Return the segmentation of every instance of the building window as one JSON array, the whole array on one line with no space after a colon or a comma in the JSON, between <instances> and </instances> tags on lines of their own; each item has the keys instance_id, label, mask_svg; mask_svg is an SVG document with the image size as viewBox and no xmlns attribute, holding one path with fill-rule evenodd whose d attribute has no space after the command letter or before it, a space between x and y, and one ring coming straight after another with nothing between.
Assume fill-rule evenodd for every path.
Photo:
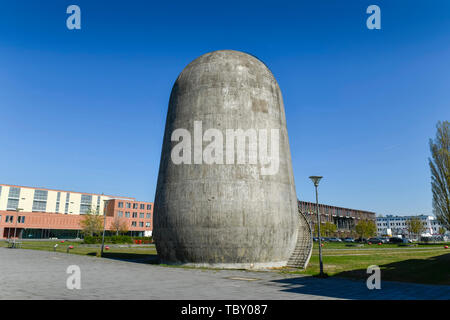
<instances>
[{"instance_id":1,"label":"building window","mask_svg":"<svg viewBox=\"0 0 450 320\"><path fill-rule=\"evenodd\" d=\"M19 189L21 188L11 187L9 191L9 198L12 198L19 199L20 195L20 190L22 189Z\"/></svg>"},{"instance_id":2,"label":"building window","mask_svg":"<svg viewBox=\"0 0 450 320\"><path fill-rule=\"evenodd\" d=\"M147 219L150 219L151 218L151 214L149 213L147 213L146 216Z\"/></svg>"},{"instance_id":3,"label":"building window","mask_svg":"<svg viewBox=\"0 0 450 320\"><path fill-rule=\"evenodd\" d=\"M133 213L132 217L135 218L137 218L137 212L133 212Z\"/></svg>"},{"instance_id":4,"label":"building window","mask_svg":"<svg viewBox=\"0 0 450 320\"><path fill-rule=\"evenodd\" d=\"M11 187L9 191L7 206L7 210L16 210L18 209L20 194L20 188L12 187Z\"/></svg>"},{"instance_id":5,"label":"building window","mask_svg":"<svg viewBox=\"0 0 450 320\"><path fill-rule=\"evenodd\" d=\"M119 208L123 208L123 202L118 202L118 206Z\"/></svg>"},{"instance_id":6,"label":"building window","mask_svg":"<svg viewBox=\"0 0 450 320\"><path fill-rule=\"evenodd\" d=\"M47 199L48 195L48 191L46 190L35 190L34 194L34 198L33 202L32 211L37 212L35 211L41 212L45 212L46 210Z\"/></svg>"},{"instance_id":7,"label":"building window","mask_svg":"<svg viewBox=\"0 0 450 320\"><path fill-rule=\"evenodd\" d=\"M70 197L70 193L66 193L66 197L65 210L65 214L68 214L69 206Z\"/></svg>"},{"instance_id":8,"label":"building window","mask_svg":"<svg viewBox=\"0 0 450 320\"><path fill-rule=\"evenodd\" d=\"M45 212L46 210L46 202L40 201L33 201L33 205L32 210L34 212Z\"/></svg>"},{"instance_id":9,"label":"building window","mask_svg":"<svg viewBox=\"0 0 450 320\"><path fill-rule=\"evenodd\" d=\"M5 221L5 223L13 223L14 217L15 216L6 216Z\"/></svg>"},{"instance_id":10,"label":"building window","mask_svg":"<svg viewBox=\"0 0 450 320\"><path fill-rule=\"evenodd\" d=\"M134 203L133 205L133 209L137 209L138 208L138 204Z\"/></svg>"},{"instance_id":11,"label":"building window","mask_svg":"<svg viewBox=\"0 0 450 320\"><path fill-rule=\"evenodd\" d=\"M18 219L18 223L24 223L25 221L25 216L19 216Z\"/></svg>"},{"instance_id":12,"label":"building window","mask_svg":"<svg viewBox=\"0 0 450 320\"><path fill-rule=\"evenodd\" d=\"M123 217L123 211L118 211L118 217Z\"/></svg>"},{"instance_id":13,"label":"building window","mask_svg":"<svg viewBox=\"0 0 450 320\"><path fill-rule=\"evenodd\" d=\"M58 212L59 212L60 204L61 192L58 192L57 195L57 199L55 211Z\"/></svg>"},{"instance_id":14,"label":"building window","mask_svg":"<svg viewBox=\"0 0 450 320\"><path fill-rule=\"evenodd\" d=\"M132 221L132 224L130 224L134 227L136 227L136 221Z\"/></svg>"},{"instance_id":15,"label":"building window","mask_svg":"<svg viewBox=\"0 0 450 320\"><path fill-rule=\"evenodd\" d=\"M88 213L92 205L92 195L82 195L81 197L80 210L80 214L84 214Z\"/></svg>"},{"instance_id":16,"label":"building window","mask_svg":"<svg viewBox=\"0 0 450 320\"><path fill-rule=\"evenodd\" d=\"M8 199L7 206L7 210L17 210L19 201L18 199Z\"/></svg>"},{"instance_id":17,"label":"building window","mask_svg":"<svg viewBox=\"0 0 450 320\"><path fill-rule=\"evenodd\" d=\"M144 223L143 222L139 222L139 227L143 227L144 225Z\"/></svg>"},{"instance_id":18,"label":"building window","mask_svg":"<svg viewBox=\"0 0 450 320\"><path fill-rule=\"evenodd\" d=\"M126 204L126 208L131 208L131 204L127 202Z\"/></svg>"},{"instance_id":19,"label":"building window","mask_svg":"<svg viewBox=\"0 0 450 320\"><path fill-rule=\"evenodd\" d=\"M144 218L144 213L140 213L140 217L141 219Z\"/></svg>"},{"instance_id":20,"label":"building window","mask_svg":"<svg viewBox=\"0 0 450 320\"><path fill-rule=\"evenodd\" d=\"M140 209L143 210L145 209L145 204L140 204Z\"/></svg>"},{"instance_id":21,"label":"building window","mask_svg":"<svg viewBox=\"0 0 450 320\"><path fill-rule=\"evenodd\" d=\"M147 210L151 210L152 207L151 204L148 204L147 206Z\"/></svg>"},{"instance_id":22,"label":"building window","mask_svg":"<svg viewBox=\"0 0 450 320\"><path fill-rule=\"evenodd\" d=\"M146 222L146 227L150 227L150 222Z\"/></svg>"},{"instance_id":23,"label":"building window","mask_svg":"<svg viewBox=\"0 0 450 320\"><path fill-rule=\"evenodd\" d=\"M130 216L130 212L125 212L125 217L129 218Z\"/></svg>"}]
</instances>

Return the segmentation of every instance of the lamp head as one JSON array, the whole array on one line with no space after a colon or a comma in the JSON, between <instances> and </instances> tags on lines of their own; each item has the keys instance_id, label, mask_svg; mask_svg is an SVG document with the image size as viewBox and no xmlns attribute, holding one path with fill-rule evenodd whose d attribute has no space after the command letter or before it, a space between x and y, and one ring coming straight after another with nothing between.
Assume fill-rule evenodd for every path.
<instances>
[{"instance_id":1,"label":"lamp head","mask_svg":"<svg viewBox=\"0 0 450 320\"><path fill-rule=\"evenodd\" d=\"M309 178L313 181L314 185L315 186L317 187L320 181L323 177L321 176L310 176Z\"/></svg>"}]
</instances>

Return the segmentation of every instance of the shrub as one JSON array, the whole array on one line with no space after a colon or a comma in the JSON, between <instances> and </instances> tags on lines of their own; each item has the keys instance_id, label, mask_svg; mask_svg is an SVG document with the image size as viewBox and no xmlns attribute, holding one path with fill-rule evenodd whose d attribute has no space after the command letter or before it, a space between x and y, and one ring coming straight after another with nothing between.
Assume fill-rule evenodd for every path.
<instances>
[{"instance_id":1,"label":"shrub","mask_svg":"<svg viewBox=\"0 0 450 320\"><path fill-rule=\"evenodd\" d=\"M105 236L105 243L120 244L129 244L133 243L132 237L123 235L119 235L117 236ZM85 236L84 239L83 243L86 244L101 244L102 242L102 237L100 236Z\"/></svg>"}]
</instances>

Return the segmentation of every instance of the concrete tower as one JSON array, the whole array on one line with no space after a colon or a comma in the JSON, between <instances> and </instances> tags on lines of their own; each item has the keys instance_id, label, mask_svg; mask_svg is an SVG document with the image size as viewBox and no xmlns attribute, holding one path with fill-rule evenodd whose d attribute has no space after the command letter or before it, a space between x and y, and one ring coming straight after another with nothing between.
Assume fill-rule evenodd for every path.
<instances>
[{"instance_id":1,"label":"concrete tower","mask_svg":"<svg viewBox=\"0 0 450 320\"><path fill-rule=\"evenodd\" d=\"M229 50L223 50L205 54L191 62L181 73L174 84L169 101L154 208L154 237L159 257L164 263L233 268L255 268L285 266L293 251L301 232L296 195L282 95L275 78L263 62L246 53Z\"/></svg>"}]
</instances>

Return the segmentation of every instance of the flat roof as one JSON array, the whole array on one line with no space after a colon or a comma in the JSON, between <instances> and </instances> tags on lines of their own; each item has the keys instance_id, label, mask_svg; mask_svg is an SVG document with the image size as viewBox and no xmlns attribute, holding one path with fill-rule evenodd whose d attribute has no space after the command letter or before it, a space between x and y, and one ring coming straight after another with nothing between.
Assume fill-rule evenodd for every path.
<instances>
[{"instance_id":1,"label":"flat roof","mask_svg":"<svg viewBox=\"0 0 450 320\"><path fill-rule=\"evenodd\" d=\"M376 214L375 212L365 210L357 209L353 209L349 208L341 207L325 204L320 203L317 205L321 206L325 206L340 209L355 211L363 212L367 213ZM316 203L312 202L311 202L300 200L297 201L303 203L307 204L316 205Z\"/></svg>"}]
</instances>

